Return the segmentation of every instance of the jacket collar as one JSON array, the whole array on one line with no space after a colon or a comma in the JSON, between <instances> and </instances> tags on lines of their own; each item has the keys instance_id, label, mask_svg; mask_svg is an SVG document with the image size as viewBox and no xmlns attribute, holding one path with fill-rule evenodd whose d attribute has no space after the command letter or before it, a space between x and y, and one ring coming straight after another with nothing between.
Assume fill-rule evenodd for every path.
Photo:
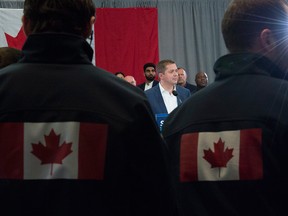
<instances>
[{"instance_id":1,"label":"jacket collar","mask_svg":"<svg viewBox=\"0 0 288 216\"><path fill-rule=\"evenodd\" d=\"M93 56L93 51L89 44L87 43L85 39L79 36L70 34L60 33L38 33L29 35L22 49L24 56L20 61L28 63L32 62L35 63L52 63L56 64L59 63L63 64L67 63L84 64L91 64Z\"/></svg>"},{"instance_id":2,"label":"jacket collar","mask_svg":"<svg viewBox=\"0 0 288 216\"><path fill-rule=\"evenodd\" d=\"M215 80L217 80L236 75L247 74L247 73L251 74L251 72L255 74L263 74L277 78L282 79L288 79L284 71L280 70L281 69L266 57L258 54L248 53L239 53L237 54L229 54L222 57L218 59L214 65L214 70L216 74Z\"/></svg>"}]
</instances>

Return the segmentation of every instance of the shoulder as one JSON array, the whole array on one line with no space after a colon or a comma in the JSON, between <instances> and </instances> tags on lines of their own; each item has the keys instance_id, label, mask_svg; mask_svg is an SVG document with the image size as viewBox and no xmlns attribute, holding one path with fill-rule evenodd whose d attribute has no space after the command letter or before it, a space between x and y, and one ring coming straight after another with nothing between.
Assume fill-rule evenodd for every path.
<instances>
[{"instance_id":1,"label":"shoulder","mask_svg":"<svg viewBox=\"0 0 288 216\"><path fill-rule=\"evenodd\" d=\"M187 82L185 87L189 89L191 91L196 89L197 87L197 86Z\"/></svg>"},{"instance_id":2,"label":"shoulder","mask_svg":"<svg viewBox=\"0 0 288 216\"><path fill-rule=\"evenodd\" d=\"M160 81L154 80L153 82L153 86L156 86L159 82Z\"/></svg>"},{"instance_id":3,"label":"shoulder","mask_svg":"<svg viewBox=\"0 0 288 216\"><path fill-rule=\"evenodd\" d=\"M160 94L160 90L159 85L155 85L155 86L145 91L144 91L146 95L152 95L156 93L154 92L159 92Z\"/></svg>"},{"instance_id":4,"label":"shoulder","mask_svg":"<svg viewBox=\"0 0 288 216\"><path fill-rule=\"evenodd\" d=\"M178 85L177 87L177 91L180 93L185 94L189 94L190 96L190 90L181 86Z\"/></svg>"},{"instance_id":5,"label":"shoulder","mask_svg":"<svg viewBox=\"0 0 288 216\"><path fill-rule=\"evenodd\" d=\"M142 83L138 85L136 86L140 88L141 88L145 86L145 82Z\"/></svg>"}]
</instances>

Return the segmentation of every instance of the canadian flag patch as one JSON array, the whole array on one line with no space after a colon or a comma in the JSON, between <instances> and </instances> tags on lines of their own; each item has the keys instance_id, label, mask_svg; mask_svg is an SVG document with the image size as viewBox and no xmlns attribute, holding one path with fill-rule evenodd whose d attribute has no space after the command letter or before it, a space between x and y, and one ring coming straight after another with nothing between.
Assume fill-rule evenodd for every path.
<instances>
[{"instance_id":1,"label":"canadian flag patch","mask_svg":"<svg viewBox=\"0 0 288 216\"><path fill-rule=\"evenodd\" d=\"M246 180L254 180L263 178L262 142L262 130L257 128L255 129L250 129L230 131L190 133L182 135L180 146L180 182L203 181Z\"/></svg>"},{"instance_id":2,"label":"canadian flag patch","mask_svg":"<svg viewBox=\"0 0 288 216\"><path fill-rule=\"evenodd\" d=\"M107 142L108 126L104 124L69 122L46 122L44 123L0 123L0 178L11 179L91 179L102 180L104 177L104 172L106 149Z\"/></svg>"}]
</instances>

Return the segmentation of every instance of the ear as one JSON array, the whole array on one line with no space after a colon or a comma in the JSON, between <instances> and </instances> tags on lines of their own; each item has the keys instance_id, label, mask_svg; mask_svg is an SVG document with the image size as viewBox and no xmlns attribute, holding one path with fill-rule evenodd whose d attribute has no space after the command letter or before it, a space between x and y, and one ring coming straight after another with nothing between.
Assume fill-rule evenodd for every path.
<instances>
[{"instance_id":1,"label":"ear","mask_svg":"<svg viewBox=\"0 0 288 216\"><path fill-rule=\"evenodd\" d=\"M96 19L95 16L92 16L90 19L90 25L92 26L95 22Z\"/></svg>"},{"instance_id":2,"label":"ear","mask_svg":"<svg viewBox=\"0 0 288 216\"><path fill-rule=\"evenodd\" d=\"M93 16L90 18L90 22L87 27L87 31L85 32L83 36L85 37L83 38L87 38L90 37L90 36L92 32L92 27L94 24L96 19L95 16Z\"/></svg>"},{"instance_id":3,"label":"ear","mask_svg":"<svg viewBox=\"0 0 288 216\"><path fill-rule=\"evenodd\" d=\"M23 30L25 35L28 36L30 33L30 29L29 31L30 27L28 26L30 26L29 22L25 17L23 14L21 21L22 19Z\"/></svg>"},{"instance_id":4,"label":"ear","mask_svg":"<svg viewBox=\"0 0 288 216\"><path fill-rule=\"evenodd\" d=\"M274 38L272 33L270 29L265 29L261 31L260 36L260 41L262 49L264 52L268 52L272 51L272 50L274 47L275 42L275 38Z\"/></svg>"}]
</instances>

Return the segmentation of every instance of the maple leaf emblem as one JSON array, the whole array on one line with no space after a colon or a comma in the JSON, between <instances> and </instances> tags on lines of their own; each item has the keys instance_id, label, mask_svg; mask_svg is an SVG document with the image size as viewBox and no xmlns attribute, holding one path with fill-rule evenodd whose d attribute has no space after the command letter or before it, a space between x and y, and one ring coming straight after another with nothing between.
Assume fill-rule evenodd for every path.
<instances>
[{"instance_id":1,"label":"maple leaf emblem","mask_svg":"<svg viewBox=\"0 0 288 216\"><path fill-rule=\"evenodd\" d=\"M60 135L56 135L56 134L52 128L49 135L48 136L44 135L46 144L46 146L44 145L40 142L38 142L38 144L31 143L32 145L32 149L31 153L41 160L41 164L51 164L51 170L50 174L52 177L53 173L53 164L62 164L62 160L66 157L72 152L71 148L72 144L71 142L69 143L64 142L62 145L59 145L60 139Z\"/></svg>"},{"instance_id":2,"label":"maple leaf emblem","mask_svg":"<svg viewBox=\"0 0 288 216\"><path fill-rule=\"evenodd\" d=\"M6 33L5 34L8 45L10 47L14 48L19 49L21 50L25 41L26 41L26 36L23 29L23 26L22 26L18 33L16 37L14 37Z\"/></svg>"},{"instance_id":3,"label":"maple leaf emblem","mask_svg":"<svg viewBox=\"0 0 288 216\"><path fill-rule=\"evenodd\" d=\"M210 148L207 150L202 150L204 151L204 155L203 158L211 164L211 168L219 167L219 177L220 179L220 168L222 167L226 167L229 160L233 157L232 153L234 149L233 148L229 149L228 146L224 151L225 142L222 142L221 138L220 137L217 143L214 142L214 153Z\"/></svg>"}]
</instances>

